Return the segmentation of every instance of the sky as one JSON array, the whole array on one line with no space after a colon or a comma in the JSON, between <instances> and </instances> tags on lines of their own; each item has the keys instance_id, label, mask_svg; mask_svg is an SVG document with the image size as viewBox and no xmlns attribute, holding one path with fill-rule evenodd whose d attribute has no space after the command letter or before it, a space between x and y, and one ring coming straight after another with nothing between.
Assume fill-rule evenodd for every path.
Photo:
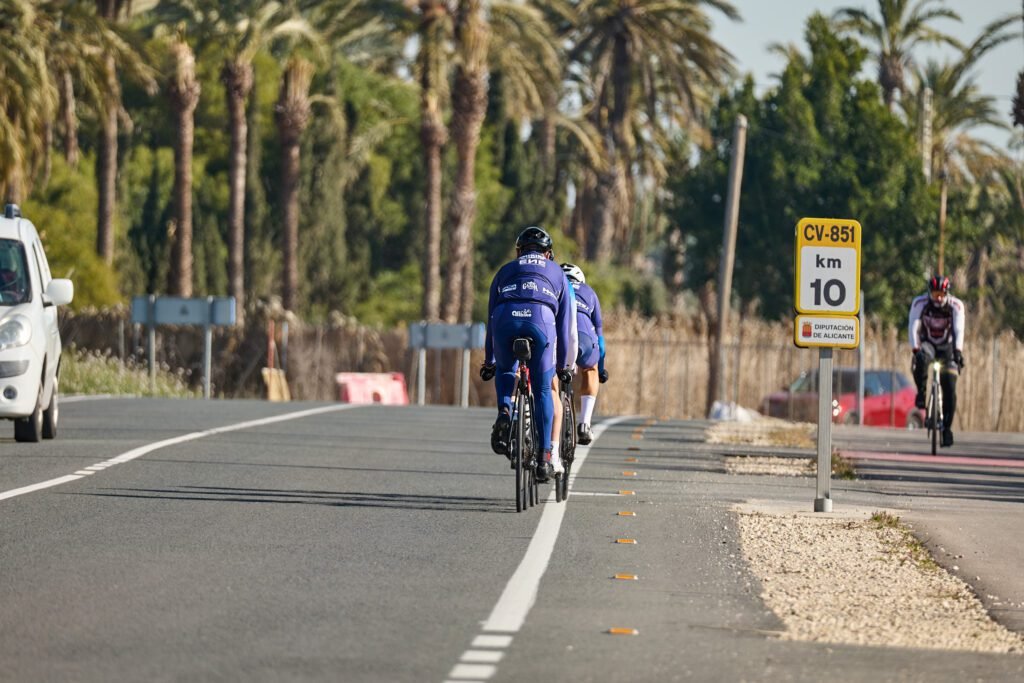
<instances>
[{"instance_id":1,"label":"sky","mask_svg":"<svg viewBox=\"0 0 1024 683\"><path fill-rule=\"evenodd\" d=\"M733 22L717 11L708 10L714 22L713 37L735 55L740 73L752 73L759 93L775 85L778 81L771 76L780 72L784 66L783 58L769 53L768 46L774 43L795 43L806 55L807 49L803 36L806 19L817 10L828 16L841 6L865 9L873 16L878 16L878 0L730 0L742 17L742 22ZM975 72L976 82L983 93L995 97L997 110L1010 122L1010 110L1018 72L1024 67L1024 28L1017 24L1020 37L989 52L981 59ZM962 22L944 20L938 21L933 25L966 43L973 41L987 24L996 19L1022 10L1021 0L946 0L945 5L961 16ZM995 128L986 128L977 132L978 137L1005 149L1010 141L1010 134ZM955 57L951 48L942 49L926 46L914 55L922 61L933 58ZM876 62L871 62L867 76L874 79Z\"/></svg>"}]
</instances>

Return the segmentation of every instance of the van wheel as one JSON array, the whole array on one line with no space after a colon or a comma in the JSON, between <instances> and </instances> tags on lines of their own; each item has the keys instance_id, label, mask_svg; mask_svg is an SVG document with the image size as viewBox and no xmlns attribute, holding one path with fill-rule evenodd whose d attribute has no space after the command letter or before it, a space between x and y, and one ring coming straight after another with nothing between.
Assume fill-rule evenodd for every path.
<instances>
[{"instance_id":1,"label":"van wheel","mask_svg":"<svg viewBox=\"0 0 1024 683\"><path fill-rule=\"evenodd\" d=\"M15 440L19 442L39 442L42 435L43 425L43 410L38 404L38 398L36 405L32 414L25 418L18 419L14 421L14 430Z\"/></svg>"},{"instance_id":2,"label":"van wheel","mask_svg":"<svg viewBox=\"0 0 1024 683\"><path fill-rule=\"evenodd\" d=\"M907 421L906 428L909 430L922 429L924 426L924 421L919 414L915 412L909 415Z\"/></svg>"},{"instance_id":3,"label":"van wheel","mask_svg":"<svg viewBox=\"0 0 1024 683\"><path fill-rule=\"evenodd\" d=\"M56 437L57 433L57 426L59 414L58 397L58 386L55 380L50 402L48 406L42 414L42 421L41 434L44 439L52 439Z\"/></svg>"}]
</instances>

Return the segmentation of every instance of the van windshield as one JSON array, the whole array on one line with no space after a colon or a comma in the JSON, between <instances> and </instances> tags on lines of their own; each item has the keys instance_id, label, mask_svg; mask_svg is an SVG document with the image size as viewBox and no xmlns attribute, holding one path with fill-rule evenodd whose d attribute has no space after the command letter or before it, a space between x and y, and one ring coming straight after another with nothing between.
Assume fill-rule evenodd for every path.
<instances>
[{"instance_id":1,"label":"van windshield","mask_svg":"<svg viewBox=\"0 0 1024 683\"><path fill-rule=\"evenodd\" d=\"M29 282L27 262L23 244L19 240L0 239L0 305L11 306L28 302L31 297Z\"/></svg>"}]
</instances>

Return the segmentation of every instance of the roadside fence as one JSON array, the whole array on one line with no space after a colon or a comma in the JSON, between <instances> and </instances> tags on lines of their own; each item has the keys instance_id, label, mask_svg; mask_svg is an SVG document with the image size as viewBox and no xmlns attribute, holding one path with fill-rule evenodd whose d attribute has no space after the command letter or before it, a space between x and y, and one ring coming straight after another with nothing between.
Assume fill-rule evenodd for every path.
<instances>
[{"instance_id":1,"label":"roadside fence","mask_svg":"<svg viewBox=\"0 0 1024 683\"><path fill-rule=\"evenodd\" d=\"M275 366L286 368L291 397L300 400L337 400L336 372L403 372L411 391L415 386L417 354L408 349L407 326L383 330L364 326L351 318L334 314L326 324L312 325L290 317L277 319L274 345L269 345L270 321L280 314L269 308L248 314L245 328L214 328L211 387L215 397L253 398L265 395L260 370L269 363L268 348L275 349ZM667 419L698 419L707 416L711 344L706 321L699 315L653 319L609 311L605 329L609 382L600 386L598 413L651 415ZM965 344L966 368L958 381L957 429L975 431L1024 431L1024 346L1010 331L993 335L979 322ZM797 348L793 343L792 322L770 322L744 316L732 324L733 335L725 340L723 364L725 400L759 412L763 397L789 386L803 371L818 368L818 350ZM61 311L61 333L66 345L114 356L139 364L146 362L146 331L131 323L127 306L96 311ZM910 352L904 328L869 321L862 332L866 369L890 369L910 377ZM162 327L157 329L157 360L164 368L181 369L195 386L200 383L203 347L202 330L186 327ZM427 361L427 404L458 404L462 351L429 351ZM493 383L482 383L477 373L484 356L481 349L471 354L469 405L495 406ZM835 367L857 367L857 351L837 350L833 358ZM282 336L282 321L288 321L286 338Z\"/></svg>"}]
</instances>

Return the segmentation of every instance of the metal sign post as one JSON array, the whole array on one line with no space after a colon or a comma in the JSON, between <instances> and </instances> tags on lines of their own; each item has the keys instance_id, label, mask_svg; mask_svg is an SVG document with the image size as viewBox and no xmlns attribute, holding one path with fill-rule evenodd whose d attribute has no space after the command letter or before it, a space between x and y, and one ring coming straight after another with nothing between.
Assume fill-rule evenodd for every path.
<instances>
[{"instance_id":1,"label":"metal sign post","mask_svg":"<svg viewBox=\"0 0 1024 683\"><path fill-rule=\"evenodd\" d=\"M425 405L425 370L427 349L462 349L461 406L468 407L469 374L470 370L470 353L472 349L484 347L486 327L483 323L448 324L419 322L409 325L409 348L418 349L417 388L417 405Z\"/></svg>"},{"instance_id":2,"label":"metal sign post","mask_svg":"<svg viewBox=\"0 0 1024 683\"><path fill-rule=\"evenodd\" d=\"M860 346L860 321L858 317L861 301L860 278L861 226L856 220L805 218L799 221L796 231L795 278L796 317L794 323L794 344L801 348L819 347L819 394L815 512L830 512L832 508L831 491L831 458L833 348L856 348Z\"/></svg>"},{"instance_id":3,"label":"metal sign post","mask_svg":"<svg viewBox=\"0 0 1024 683\"><path fill-rule=\"evenodd\" d=\"M234 325L236 318L235 301L234 297L214 297L188 298L148 295L133 297L131 314L133 323L144 324L148 327L148 357L151 392L155 385L155 326L160 325L195 325L204 327L203 390L204 398L209 399L211 394L210 385L212 349L212 325Z\"/></svg>"},{"instance_id":4,"label":"metal sign post","mask_svg":"<svg viewBox=\"0 0 1024 683\"><path fill-rule=\"evenodd\" d=\"M817 480L814 512L832 512L832 504L830 487L831 477L832 384L833 348L821 348L819 352L819 394L817 456Z\"/></svg>"}]
</instances>

